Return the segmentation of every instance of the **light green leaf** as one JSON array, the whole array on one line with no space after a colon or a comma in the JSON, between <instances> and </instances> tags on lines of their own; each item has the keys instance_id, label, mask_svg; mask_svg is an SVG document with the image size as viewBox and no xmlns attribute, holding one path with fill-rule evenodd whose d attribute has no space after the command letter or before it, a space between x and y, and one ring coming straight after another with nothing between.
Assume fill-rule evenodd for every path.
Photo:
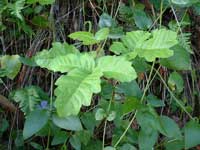
<instances>
[{"instance_id":1,"label":"light green leaf","mask_svg":"<svg viewBox=\"0 0 200 150\"><path fill-rule=\"evenodd\" d=\"M84 43L82 44L84 45L92 45L98 43L99 41L95 39L93 34L89 32L83 31L80 31L72 33L69 35L70 38L74 40L78 40Z\"/></svg>"},{"instance_id":2,"label":"light green leaf","mask_svg":"<svg viewBox=\"0 0 200 150\"><path fill-rule=\"evenodd\" d=\"M57 98L56 97L55 105L57 109L57 112L60 117L67 117L71 115L77 115L79 112L82 105L87 106L89 106L91 102L92 94L100 92L101 89L100 84L100 77L102 76L102 72L98 69L94 69L93 72L90 72L79 69L74 69L67 74L69 75L64 75L59 78L56 82L55 84L58 86L55 90L55 94Z\"/></svg>"},{"instance_id":3,"label":"light green leaf","mask_svg":"<svg viewBox=\"0 0 200 150\"><path fill-rule=\"evenodd\" d=\"M100 29L97 33L96 31L95 38L95 39L99 41L107 39L107 38L109 34L109 28L104 28Z\"/></svg>"},{"instance_id":4,"label":"light green leaf","mask_svg":"<svg viewBox=\"0 0 200 150\"><path fill-rule=\"evenodd\" d=\"M9 11L10 9L11 14L15 16L22 21L23 21L23 17L21 13L22 11L23 8L24 10L25 0L18 0L13 3L8 3L8 6L7 4Z\"/></svg>"},{"instance_id":5,"label":"light green leaf","mask_svg":"<svg viewBox=\"0 0 200 150\"><path fill-rule=\"evenodd\" d=\"M118 42L113 42L113 43L110 48L110 52L111 51L118 55L121 54L127 53L128 52L127 48L122 44L124 43Z\"/></svg>"},{"instance_id":6,"label":"light green leaf","mask_svg":"<svg viewBox=\"0 0 200 150\"><path fill-rule=\"evenodd\" d=\"M167 58L173 55L173 51L170 48L178 43L177 38L177 33L169 30L163 29L157 30L159 29L155 30L151 33L143 31L134 31L126 33L126 34L122 39L122 43L114 43L114 45L111 45L111 51L114 51L117 55L117 53L121 53L126 56L129 60L133 59L138 55L139 57L143 57L148 61L153 61L157 58ZM116 47L119 46L121 47Z\"/></svg>"},{"instance_id":7,"label":"light green leaf","mask_svg":"<svg viewBox=\"0 0 200 150\"><path fill-rule=\"evenodd\" d=\"M104 40L108 37L109 31L109 29L107 28L103 28L101 29L98 31L97 31L95 35L93 33L85 31L80 31L69 34L71 35L68 36L74 40L78 40L81 41L83 45L91 45L96 44L103 40Z\"/></svg>"},{"instance_id":8,"label":"light green leaf","mask_svg":"<svg viewBox=\"0 0 200 150\"><path fill-rule=\"evenodd\" d=\"M194 4L199 2L199 0L172 0L172 3L179 6L184 7L188 7Z\"/></svg>"},{"instance_id":9,"label":"light green leaf","mask_svg":"<svg viewBox=\"0 0 200 150\"><path fill-rule=\"evenodd\" d=\"M105 77L109 78L113 78L122 82L129 82L135 79L136 79L137 75L134 69L131 65L131 62L127 61L124 57L116 56L105 56L98 59L97 66L101 69Z\"/></svg>"},{"instance_id":10,"label":"light green leaf","mask_svg":"<svg viewBox=\"0 0 200 150\"><path fill-rule=\"evenodd\" d=\"M48 100L48 95L42 91L43 90L36 86L30 86L28 87L14 91L10 93L9 97L19 104L20 109L24 112L25 115L30 113L32 111L36 109L37 105L39 105L39 103L43 100Z\"/></svg>"},{"instance_id":11,"label":"light green leaf","mask_svg":"<svg viewBox=\"0 0 200 150\"><path fill-rule=\"evenodd\" d=\"M79 53L77 49L73 46L66 43L62 43L56 42L52 44L53 46L49 51L45 50L42 51L36 54L36 55L34 58L36 64L43 68L46 68L50 70L55 71L66 72L74 68L75 66L80 65L80 60L79 60L81 56L78 55ZM84 57L87 57L86 59L90 59L87 56ZM78 63L77 61L78 59ZM86 60L87 61L89 60Z\"/></svg>"},{"instance_id":12,"label":"light green leaf","mask_svg":"<svg viewBox=\"0 0 200 150\"><path fill-rule=\"evenodd\" d=\"M63 73L66 72L68 72L76 68L78 68L90 71L94 69L95 65L95 62L92 56L90 56L87 54L67 54L69 55L62 56L58 56L53 59L49 60L49 63L44 64L40 64L40 66L44 67L50 70L53 70L54 72L59 71ZM37 63L38 63L37 59L36 62Z\"/></svg>"},{"instance_id":13,"label":"light green leaf","mask_svg":"<svg viewBox=\"0 0 200 150\"><path fill-rule=\"evenodd\" d=\"M191 121L187 123L184 128L185 142L185 148L187 149L191 148L200 144L200 124L194 121Z\"/></svg>"},{"instance_id":14,"label":"light green leaf","mask_svg":"<svg viewBox=\"0 0 200 150\"><path fill-rule=\"evenodd\" d=\"M153 61L157 58L167 58L171 56L173 56L173 52L170 48L178 43L177 38L177 33L169 30L163 29L159 29L161 30L154 30L152 33L153 37L150 39L144 42L141 47L137 47L136 50L138 54L140 57L144 57L147 61Z\"/></svg>"},{"instance_id":15,"label":"light green leaf","mask_svg":"<svg viewBox=\"0 0 200 150\"><path fill-rule=\"evenodd\" d=\"M53 120L53 123L59 127L67 130L78 131L82 130L82 126L80 120L77 116L69 116L65 118L58 117L57 115L53 115L52 122Z\"/></svg>"},{"instance_id":16,"label":"light green leaf","mask_svg":"<svg viewBox=\"0 0 200 150\"><path fill-rule=\"evenodd\" d=\"M111 111L107 117L108 122L109 121L113 121L116 117L116 112L115 111Z\"/></svg>"},{"instance_id":17,"label":"light green leaf","mask_svg":"<svg viewBox=\"0 0 200 150\"><path fill-rule=\"evenodd\" d=\"M49 113L47 111L43 110L36 110L34 111L33 111L28 115L26 120L25 123L23 131L23 135L24 139L26 139L30 137L36 133L45 126L48 121L49 117Z\"/></svg>"},{"instance_id":18,"label":"light green leaf","mask_svg":"<svg viewBox=\"0 0 200 150\"><path fill-rule=\"evenodd\" d=\"M14 79L20 70L21 66L21 61L20 63L19 56L17 55L5 55L1 57L0 60L0 66L1 66L0 70L4 70L4 72L2 76L6 76L11 79Z\"/></svg>"},{"instance_id":19,"label":"light green leaf","mask_svg":"<svg viewBox=\"0 0 200 150\"><path fill-rule=\"evenodd\" d=\"M98 120L102 120L106 117L106 113L104 109L100 108L98 109L97 110L95 114L95 119Z\"/></svg>"}]
</instances>

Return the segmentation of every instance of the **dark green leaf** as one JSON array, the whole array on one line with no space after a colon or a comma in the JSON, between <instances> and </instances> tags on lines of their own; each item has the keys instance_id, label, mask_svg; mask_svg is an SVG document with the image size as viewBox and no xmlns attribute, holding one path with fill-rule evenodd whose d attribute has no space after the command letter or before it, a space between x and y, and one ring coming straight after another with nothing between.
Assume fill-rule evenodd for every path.
<instances>
[{"instance_id":1,"label":"dark green leaf","mask_svg":"<svg viewBox=\"0 0 200 150\"><path fill-rule=\"evenodd\" d=\"M37 110L30 112L26 119L23 131L23 135L24 139L26 139L30 137L36 133L45 126L49 119L49 113L47 111L43 110Z\"/></svg>"},{"instance_id":2,"label":"dark green leaf","mask_svg":"<svg viewBox=\"0 0 200 150\"><path fill-rule=\"evenodd\" d=\"M53 115L53 116L52 120L54 124L61 128L68 130L77 131L82 130L82 126L80 120L77 116L71 116L64 118L58 117L57 115Z\"/></svg>"},{"instance_id":3,"label":"dark green leaf","mask_svg":"<svg viewBox=\"0 0 200 150\"><path fill-rule=\"evenodd\" d=\"M187 123L184 128L185 142L185 148L187 149L191 148L200 144L200 124L194 121L191 121Z\"/></svg>"}]
</instances>

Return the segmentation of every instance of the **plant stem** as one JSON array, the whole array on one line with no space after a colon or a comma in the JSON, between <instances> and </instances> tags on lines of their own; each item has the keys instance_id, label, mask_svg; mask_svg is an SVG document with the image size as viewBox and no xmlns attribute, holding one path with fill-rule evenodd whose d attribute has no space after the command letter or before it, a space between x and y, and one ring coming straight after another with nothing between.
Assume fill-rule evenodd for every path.
<instances>
[{"instance_id":1,"label":"plant stem","mask_svg":"<svg viewBox=\"0 0 200 150\"><path fill-rule=\"evenodd\" d=\"M167 84L162 77L158 71L156 69L156 74L158 74L158 75L166 88L172 97L175 101L181 108L189 117L189 118L193 120L194 119L191 115L186 109L179 101L174 95L173 93L169 88Z\"/></svg>"},{"instance_id":2,"label":"plant stem","mask_svg":"<svg viewBox=\"0 0 200 150\"><path fill-rule=\"evenodd\" d=\"M154 69L155 61L154 61L151 67L150 73L148 79L147 78L147 83L143 93L142 97L140 101L141 101L142 104L144 99L144 98L148 89L150 85L151 77ZM114 146L116 148L118 144L119 144L126 134L128 130L132 124L135 119L135 118L137 114L138 110L136 110L134 115L128 125L123 133L120 137L119 139Z\"/></svg>"},{"instance_id":3,"label":"plant stem","mask_svg":"<svg viewBox=\"0 0 200 150\"><path fill-rule=\"evenodd\" d=\"M107 107L107 112L106 112L108 117L108 115L109 115L112 102L114 101L115 91L115 83L114 85L114 89L112 91L112 96L109 102L108 109ZM104 126L103 137L102 146L102 150L104 150L105 140L106 129L107 123L107 118L106 118Z\"/></svg>"}]
</instances>

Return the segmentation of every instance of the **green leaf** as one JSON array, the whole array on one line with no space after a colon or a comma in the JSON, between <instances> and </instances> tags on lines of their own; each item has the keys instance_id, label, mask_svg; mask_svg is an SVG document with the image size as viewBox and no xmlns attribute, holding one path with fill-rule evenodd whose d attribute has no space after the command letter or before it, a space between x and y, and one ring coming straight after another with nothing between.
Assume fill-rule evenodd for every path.
<instances>
[{"instance_id":1,"label":"green leaf","mask_svg":"<svg viewBox=\"0 0 200 150\"><path fill-rule=\"evenodd\" d=\"M81 41L83 45L91 45L96 44L103 40L104 40L108 37L109 31L109 29L107 28L104 28L100 29L100 30L96 32L95 37L91 32L81 31L75 32L70 34L69 37L73 39L73 40L77 40Z\"/></svg>"},{"instance_id":2,"label":"green leaf","mask_svg":"<svg viewBox=\"0 0 200 150\"><path fill-rule=\"evenodd\" d=\"M116 112L115 111L111 111L108 115L107 118L108 121L113 121L116 117Z\"/></svg>"},{"instance_id":3,"label":"green leaf","mask_svg":"<svg viewBox=\"0 0 200 150\"><path fill-rule=\"evenodd\" d=\"M167 134L163 134L170 138L179 139L183 138L182 137L181 132L178 126L175 122L175 121L170 118L166 116L160 116L161 124L162 124L164 129L166 133Z\"/></svg>"},{"instance_id":4,"label":"green leaf","mask_svg":"<svg viewBox=\"0 0 200 150\"><path fill-rule=\"evenodd\" d=\"M151 27L152 23L152 21L150 17L146 15L146 12L145 14L144 10L138 8L134 8L133 11L133 15L136 26L140 29L149 29L147 28Z\"/></svg>"},{"instance_id":5,"label":"green leaf","mask_svg":"<svg viewBox=\"0 0 200 150\"><path fill-rule=\"evenodd\" d=\"M170 69L179 70L191 70L191 65L190 54L184 49L183 49L181 45L177 45L172 48L173 52L174 50L174 55L171 57L165 59L161 59L160 64Z\"/></svg>"},{"instance_id":6,"label":"green leaf","mask_svg":"<svg viewBox=\"0 0 200 150\"><path fill-rule=\"evenodd\" d=\"M67 117L71 115L77 115L79 112L82 105L87 106L89 106L91 102L92 94L95 93L99 93L101 89L100 84L100 77L102 76L102 72L98 69L94 69L93 72L90 72L79 69L74 69L67 74L69 75L64 75L59 78L56 82L55 84L58 86L55 90L55 94L57 98L56 97L55 105L57 109L58 115L61 117Z\"/></svg>"},{"instance_id":7,"label":"green leaf","mask_svg":"<svg viewBox=\"0 0 200 150\"><path fill-rule=\"evenodd\" d=\"M97 110L95 114L95 119L98 120L102 120L106 117L106 113L104 109L100 108L98 109Z\"/></svg>"},{"instance_id":8,"label":"green leaf","mask_svg":"<svg viewBox=\"0 0 200 150\"><path fill-rule=\"evenodd\" d=\"M52 141L51 144L52 145L64 144L67 140L68 136L69 137L67 133L65 132L67 131L58 131L60 132L56 132L55 136L54 136Z\"/></svg>"},{"instance_id":9,"label":"green leaf","mask_svg":"<svg viewBox=\"0 0 200 150\"><path fill-rule=\"evenodd\" d=\"M26 3L29 4L33 4L38 2L39 3L42 5L45 5L52 4L56 1L54 0L27 0Z\"/></svg>"},{"instance_id":10,"label":"green leaf","mask_svg":"<svg viewBox=\"0 0 200 150\"><path fill-rule=\"evenodd\" d=\"M95 39L99 41L107 39L107 38L109 34L109 28L104 28L100 29L97 33L96 31L95 38Z\"/></svg>"},{"instance_id":11,"label":"green leaf","mask_svg":"<svg viewBox=\"0 0 200 150\"><path fill-rule=\"evenodd\" d=\"M146 150L153 149L153 147L157 140L158 136L158 134L156 130L153 130L149 133L146 132L145 129L143 129L139 132L138 143L139 141L139 146L140 150Z\"/></svg>"},{"instance_id":12,"label":"green leaf","mask_svg":"<svg viewBox=\"0 0 200 150\"><path fill-rule=\"evenodd\" d=\"M165 105L164 101L159 99L155 96L151 94L147 96L147 100L148 104L154 107L164 107Z\"/></svg>"},{"instance_id":13,"label":"green leaf","mask_svg":"<svg viewBox=\"0 0 200 150\"><path fill-rule=\"evenodd\" d=\"M110 52L111 51L118 55L121 54L123 54L127 52L128 51L127 48L122 44L124 43L118 42L113 42L113 43L110 48Z\"/></svg>"},{"instance_id":14,"label":"green leaf","mask_svg":"<svg viewBox=\"0 0 200 150\"><path fill-rule=\"evenodd\" d=\"M58 56L53 59L47 64L40 64L41 67L44 67L50 70L53 70L54 72L59 71L63 73L66 72L68 72L76 68L79 68L85 70L91 71L93 70L95 66L95 62L93 57L87 54L67 54L69 55L62 56ZM37 63L38 63L37 59L36 62ZM44 56L43 57L44 59Z\"/></svg>"},{"instance_id":15,"label":"green leaf","mask_svg":"<svg viewBox=\"0 0 200 150\"><path fill-rule=\"evenodd\" d=\"M116 25L116 23L114 19L109 15L105 13L103 13L100 17L99 23L99 27L101 28L110 27L115 27Z\"/></svg>"},{"instance_id":16,"label":"green leaf","mask_svg":"<svg viewBox=\"0 0 200 150\"><path fill-rule=\"evenodd\" d=\"M135 79L136 79L137 75L134 69L131 65L131 62L127 61L124 57L116 56L105 56L98 59L97 66L101 69L105 77L109 78L113 78L122 82L129 82Z\"/></svg>"},{"instance_id":17,"label":"green leaf","mask_svg":"<svg viewBox=\"0 0 200 150\"><path fill-rule=\"evenodd\" d=\"M70 38L74 40L78 40L84 43L82 44L84 45L92 45L98 43L99 41L95 39L94 35L92 33L84 31L80 31L72 33L69 35Z\"/></svg>"},{"instance_id":18,"label":"green leaf","mask_svg":"<svg viewBox=\"0 0 200 150\"><path fill-rule=\"evenodd\" d=\"M11 15L17 16L16 17L22 21L23 21L23 17L21 13L23 8L24 8L25 2L25 0L18 0L13 3L9 3L7 4L9 11L10 9Z\"/></svg>"},{"instance_id":19,"label":"green leaf","mask_svg":"<svg viewBox=\"0 0 200 150\"><path fill-rule=\"evenodd\" d=\"M184 148L184 141L182 140L168 140L168 142L167 140L165 144L166 150L183 150Z\"/></svg>"},{"instance_id":20,"label":"green leaf","mask_svg":"<svg viewBox=\"0 0 200 150\"><path fill-rule=\"evenodd\" d=\"M82 126L80 120L77 116L71 116L64 118L58 117L57 115L53 115L53 116L52 120L54 124L63 129L69 130L76 131L82 130Z\"/></svg>"},{"instance_id":21,"label":"green leaf","mask_svg":"<svg viewBox=\"0 0 200 150\"><path fill-rule=\"evenodd\" d=\"M81 142L82 143L87 146L87 145L90 140L92 134L87 130L83 130L75 133L78 137Z\"/></svg>"},{"instance_id":22,"label":"green leaf","mask_svg":"<svg viewBox=\"0 0 200 150\"><path fill-rule=\"evenodd\" d=\"M24 139L26 139L30 137L36 133L45 126L48 121L49 117L49 113L47 111L43 110L37 110L30 112L30 113L27 117L25 123L23 131L23 135Z\"/></svg>"},{"instance_id":23,"label":"green leaf","mask_svg":"<svg viewBox=\"0 0 200 150\"><path fill-rule=\"evenodd\" d=\"M74 66L79 66L81 62L80 63L79 57L81 57L81 56L77 54L79 53L77 49L73 46L66 43L62 43L56 42L52 44L53 46L49 51L45 50L42 51L36 54L36 55L34 58L36 64L43 68L46 68L50 70L55 71L66 72L74 68ZM84 60L87 61L88 61L89 58L87 56L86 60L83 58L83 62ZM78 58L78 62L76 62L77 60ZM88 62L84 62L86 63Z\"/></svg>"},{"instance_id":24,"label":"green leaf","mask_svg":"<svg viewBox=\"0 0 200 150\"><path fill-rule=\"evenodd\" d=\"M200 144L200 124L194 121L191 121L187 123L184 128L185 142L185 148L187 149L191 148Z\"/></svg>"},{"instance_id":25,"label":"green leaf","mask_svg":"<svg viewBox=\"0 0 200 150\"><path fill-rule=\"evenodd\" d=\"M126 56L129 60L133 59L138 55L139 57L143 57L148 61L153 61L157 58L167 58L173 55L173 51L170 48L178 43L177 38L177 33L170 30L163 29L157 30L159 29L155 30L151 33L143 31L137 31L127 32L125 36L122 39L122 43L114 43L114 45L111 45L111 51L115 52L117 54L121 53Z\"/></svg>"},{"instance_id":26,"label":"green leaf","mask_svg":"<svg viewBox=\"0 0 200 150\"><path fill-rule=\"evenodd\" d=\"M123 146L121 146L119 150L137 150L136 147L135 147L132 145L128 143L124 144Z\"/></svg>"},{"instance_id":27,"label":"green leaf","mask_svg":"<svg viewBox=\"0 0 200 150\"><path fill-rule=\"evenodd\" d=\"M116 148L110 146L106 146L103 150L116 150Z\"/></svg>"},{"instance_id":28,"label":"green leaf","mask_svg":"<svg viewBox=\"0 0 200 150\"><path fill-rule=\"evenodd\" d=\"M1 71L2 69L4 70L4 74L1 76L6 76L11 79L14 79L20 70L21 66L21 62L19 60L19 56L17 55L5 55L0 58L0 62L1 64L0 63L1 69L0 67Z\"/></svg>"},{"instance_id":29,"label":"green leaf","mask_svg":"<svg viewBox=\"0 0 200 150\"><path fill-rule=\"evenodd\" d=\"M19 104L20 109L24 112L25 115L30 113L32 111L36 109L39 104L42 100L48 100L48 96L44 91L43 93L42 89L36 86L30 86L28 87L14 91L10 93L9 97Z\"/></svg>"},{"instance_id":30,"label":"green leaf","mask_svg":"<svg viewBox=\"0 0 200 150\"><path fill-rule=\"evenodd\" d=\"M74 136L73 134L69 141L72 146L75 150L81 150L81 142L78 136L75 134Z\"/></svg>"},{"instance_id":31,"label":"green leaf","mask_svg":"<svg viewBox=\"0 0 200 150\"><path fill-rule=\"evenodd\" d=\"M163 29L159 29L161 30L154 30L152 33L153 37L143 43L141 47L137 47L136 50L138 54L140 57L144 57L147 61L153 61L157 58L167 58L171 56L173 56L173 52L170 48L178 43L177 38L177 33L169 30Z\"/></svg>"},{"instance_id":32,"label":"green leaf","mask_svg":"<svg viewBox=\"0 0 200 150\"><path fill-rule=\"evenodd\" d=\"M38 27L43 28L47 28L49 25L49 23L46 17L42 16L34 16L32 20L32 23Z\"/></svg>"},{"instance_id":33,"label":"green leaf","mask_svg":"<svg viewBox=\"0 0 200 150\"><path fill-rule=\"evenodd\" d=\"M199 2L199 0L172 0L172 3L181 7L190 7L190 6Z\"/></svg>"},{"instance_id":34,"label":"green leaf","mask_svg":"<svg viewBox=\"0 0 200 150\"><path fill-rule=\"evenodd\" d=\"M116 88L116 92L122 94L123 94L127 97L134 97L141 98L142 94L142 92L140 88L139 87L139 86L135 80L132 80L134 81L122 83L117 86Z\"/></svg>"},{"instance_id":35,"label":"green leaf","mask_svg":"<svg viewBox=\"0 0 200 150\"><path fill-rule=\"evenodd\" d=\"M184 82L182 76L176 72L174 72L170 74L170 76L168 80L168 83L169 87L173 90L171 91L177 90L179 94L180 93L183 91L184 86Z\"/></svg>"}]
</instances>

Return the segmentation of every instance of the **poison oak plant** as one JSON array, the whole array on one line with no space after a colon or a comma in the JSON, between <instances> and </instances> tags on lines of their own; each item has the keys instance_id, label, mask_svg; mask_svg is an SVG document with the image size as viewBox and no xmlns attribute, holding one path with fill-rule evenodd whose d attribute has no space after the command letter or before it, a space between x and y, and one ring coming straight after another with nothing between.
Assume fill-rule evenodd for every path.
<instances>
[{"instance_id":1,"label":"poison oak plant","mask_svg":"<svg viewBox=\"0 0 200 150\"><path fill-rule=\"evenodd\" d=\"M36 134L37 135L46 128L49 128L49 131L56 130L52 144L62 144L64 147L68 138L72 146L76 149L80 149L81 143L87 147L91 144L92 133L95 125L88 125L87 120L87 116L84 111L80 121L78 116L82 106L90 106L93 94L102 93L102 83L106 80L118 81L122 87L127 85L127 91L120 91L120 86L115 89L115 87L110 90L109 103L102 99L95 113L95 117L96 121L102 121L106 119L104 126L103 136L102 149L125 149L121 147L133 148L137 144L140 149L152 149L156 143L160 134L166 137L165 141L165 145L168 149L178 143L180 148L189 148L199 144L199 140L193 141L190 138L190 132L196 131L199 132L199 124L195 122L183 104L174 96L173 91L177 89L177 92L181 92L183 83L180 76L175 72L171 75L168 82L170 89L162 77L154 67L155 63L161 62L164 66L169 66L170 59L179 52L173 50L179 45L177 32L165 29L157 29L150 32L139 30L126 33L119 41L113 42L109 49L114 54L110 55L100 55L100 51L104 51L104 46L109 35L109 28L102 28L95 34L85 31L81 31L70 34L69 37L80 42L84 45L90 46L95 44L99 45L96 51L85 52L81 52L74 46L66 43L54 42L49 50L43 50L35 55L32 59L39 67L48 69L53 72L59 72L63 74L54 82L56 87L54 91L55 99L52 96L50 102L47 96L39 89L33 86L20 90L16 91L11 94L12 99L19 103L22 110L26 115L26 119L23 132L24 139L27 139ZM153 79L153 72L158 75L165 86L179 107L188 114L191 120L184 128L182 132L178 126L173 120L166 116L159 116L153 107L164 107L165 104L154 96L150 95L146 96L148 92L147 91ZM132 61L138 58L143 59L152 65L147 83L142 95L142 92L133 80L137 79L137 73L132 65ZM113 147L105 147L106 126L109 121L113 121L116 125L117 130L122 131L121 135L113 133ZM135 118L140 128L137 135L137 139L136 143L123 140L127 133ZM116 93L124 92L126 97L124 103L115 102ZM126 127L124 127L124 116L130 113L135 113L131 118ZM61 129L76 131L75 134L67 135ZM127 93L132 88L134 89L133 93ZM62 136L62 141L55 141ZM48 131L48 140L51 135ZM85 135L89 138L83 140ZM46 147L49 148L49 140ZM50 124L60 128L57 129ZM107 99L103 93L103 98ZM27 95L29 101L26 101ZM56 112L51 108L54 107ZM194 133L195 136L200 136ZM171 140L176 141L171 143Z\"/></svg>"}]
</instances>

